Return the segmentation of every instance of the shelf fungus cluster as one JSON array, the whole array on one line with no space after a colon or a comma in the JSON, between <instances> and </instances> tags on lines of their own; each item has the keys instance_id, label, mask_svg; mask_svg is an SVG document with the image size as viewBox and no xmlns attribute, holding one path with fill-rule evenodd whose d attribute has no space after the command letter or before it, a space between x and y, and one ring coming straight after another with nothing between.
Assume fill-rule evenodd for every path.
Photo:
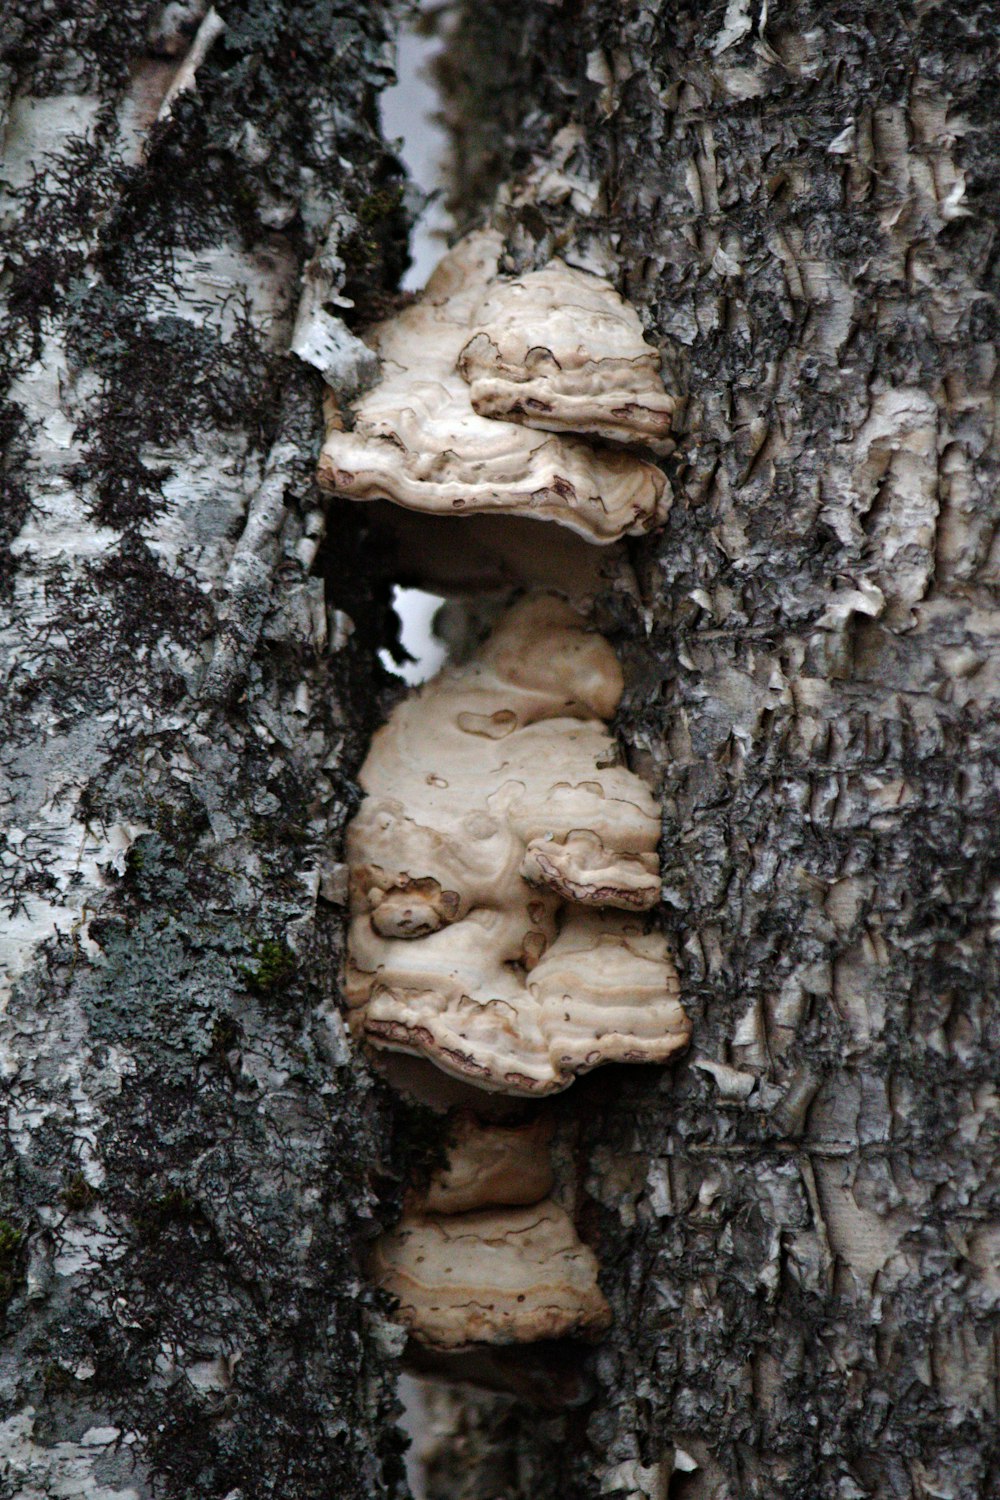
<instances>
[{"instance_id":1,"label":"shelf fungus cluster","mask_svg":"<svg viewBox=\"0 0 1000 1500\"><path fill-rule=\"evenodd\" d=\"M624 765L608 726L624 690L616 653L562 597L535 592L506 611L479 650L403 700L375 736L359 777L365 796L346 838L352 900L344 987L352 1031L377 1049L414 1056L481 1101L503 1095L522 1102L477 1108L535 1110L536 1118L498 1126L462 1117L455 1126L448 1165L374 1249L372 1275L393 1296L416 1345L434 1356L601 1333L611 1316L597 1283L598 1266L565 1208L572 1188L554 1186L540 1098L566 1089L577 1075L609 1062L662 1063L687 1045L690 1030L668 946L646 917L660 897L658 806L647 785ZM500 236L485 231L468 236L440 264L419 301L369 332L380 361L380 379L345 415L331 402L319 480L331 493L357 500L389 501L425 517L479 515L553 521L600 547L663 521L669 502L666 477L650 456L667 453L674 406L636 314L605 281L558 261L516 278L499 274Z\"/></svg>"},{"instance_id":2,"label":"shelf fungus cluster","mask_svg":"<svg viewBox=\"0 0 1000 1500\"><path fill-rule=\"evenodd\" d=\"M608 1062L663 1062L687 1045L690 1029L666 943L643 919L659 897L658 810L648 787L623 764L607 725L624 687L615 652L571 607L552 595L535 595L509 608L478 652L407 697L376 734L359 777L366 796L347 835L352 897L345 984L352 1030L376 1047L412 1053L489 1093L528 1098L564 1090L577 1074ZM595 1334L608 1323L595 1262L564 1210L549 1197L550 1176L515 1133L493 1125L458 1142L447 1172L377 1247L373 1274L400 1301L400 1316L420 1343L434 1350Z\"/></svg>"},{"instance_id":3,"label":"shelf fungus cluster","mask_svg":"<svg viewBox=\"0 0 1000 1500\"><path fill-rule=\"evenodd\" d=\"M395 1231L379 1239L371 1266L377 1281L399 1301L399 1316L423 1347L450 1352L476 1344L521 1344L573 1335L594 1337L609 1326L610 1310L598 1286L596 1257L580 1240L567 1213L547 1195L552 1185L546 1128L538 1121L520 1127L482 1126L467 1116L459 1117L446 1171L431 1184L426 1200L408 1211Z\"/></svg>"},{"instance_id":4,"label":"shelf fungus cluster","mask_svg":"<svg viewBox=\"0 0 1000 1500\"><path fill-rule=\"evenodd\" d=\"M605 280L555 260L542 269L505 281L496 272L501 237L485 230L466 237L441 261L418 302L370 330L366 337L381 359L381 379L355 403L350 431L333 402L318 476L325 489L354 500L388 499L404 507L434 515L501 513L554 521L601 545L662 523L670 500L663 470L629 450L638 444L664 453L675 400L663 389L657 351L645 342L638 316Z\"/></svg>"}]
</instances>

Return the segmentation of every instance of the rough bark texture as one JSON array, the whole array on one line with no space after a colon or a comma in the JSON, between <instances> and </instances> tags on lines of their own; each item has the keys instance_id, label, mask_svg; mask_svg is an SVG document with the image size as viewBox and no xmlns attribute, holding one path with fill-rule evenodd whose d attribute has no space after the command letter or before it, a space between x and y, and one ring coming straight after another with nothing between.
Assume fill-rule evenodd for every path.
<instances>
[{"instance_id":1,"label":"rough bark texture","mask_svg":"<svg viewBox=\"0 0 1000 1500\"><path fill-rule=\"evenodd\" d=\"M4 831L0 844L0 961L9 998L0 1023L3 1105L0 1139L0 1494L10 1498L370 1497L395 1493L401 1467L389 1370L395 1343L359 1273L364 1240L378 1230L376 1185L390 1218L401 1153L385 1094L346 1042L333 999L341 912L333 906L338 830L356 803L351 779L391 679L376 666L384 615L353 554L358 528L337 542L326 595L316 559L324 518L312 479L320 437L320 377L286 353L301 266L332 227L342 290L370 318L404 262L399 168L379 140L373 102L393 63L386 6L271 0L221 7L226 27L165 119L155 120L206 6L178 5L60 3L8 5L4 20L4 407L2 762Z\"/></svg>"},{"instance_id":2,"label":"rough bark texture","mask_svg":"<svg viewBox=\"0 0 1000 1500\"><path fill-rule=\"evenodd\" d=\"M678 942L696 1037L689 1062L663 1075L608 1070L575 1085L597 1247L617 1322L594 1361L599 1393L589 1413L540 1422L503 1403L464 1409L459 1450L437 1460L434 1496L632 1495L695 1498L997 1496L998 1216L996 1077L998 731L1000 625L995 376L997 191L1000 133L995 104L996 7L984 5L578 3L550 5L467 3L446 64L455 120L467 127L457 155L460 204L467 212L532 162L549 166L505 221L514 264L536 263L597 231L622 289L669 352L690 397L671 469L678 497L661 538L632 546L642 598L618 611L634 679L620 719L637 755L664 779L667 921Z\"/></svg>"},{"instance_id":3,"label":"rough bark texture","mask_svg":"<svg viewBox=\"0 0 1000 1500\"><path fill-rule=\"evenodd\" d=\"M463 1402L460 1432L432 1468L435 1498L960 1499L998 1495L997 975L1000 629L993 354L1000 133L995 106L996 7L859 3L665 5L652 0L467 0L448 58L466 217L535 162L549 166L504 217L513 265L586 244L641 312L690 396L671 470L677 497L664 533L630 548L640 588L601 601L632 676L620 723L637 759L664 782L665 925L676 939L696 1038L690 1061L672 1070L607 1069L572 1088L591 1239L617 1321L590 1361L594 1401L561 1416L490 1396ZM227 26L164 122L153 121L181 58L149 56L147 3L8 6L3 78L6 146L2 561L3 960L11 994L0 1023L5 1111L0 1132L0 1497L347 1500L393 1493L400 1472L389 1375L399 1343L359 1273L361 1242L397 1212L399 1183L426 1125L374 1082L336 1017L338 833L356 803L351 777L392 690L375 657L390 631L366 516L332 511L326 539L311 476L319 442L318 377L286 355L300 268L335 226L327 263L360 322L380 312L402 261L398 171L376 136L372 99L388 73L386 10L365 0L256 0L219 8Z\"/></svg>"}]
</instances>

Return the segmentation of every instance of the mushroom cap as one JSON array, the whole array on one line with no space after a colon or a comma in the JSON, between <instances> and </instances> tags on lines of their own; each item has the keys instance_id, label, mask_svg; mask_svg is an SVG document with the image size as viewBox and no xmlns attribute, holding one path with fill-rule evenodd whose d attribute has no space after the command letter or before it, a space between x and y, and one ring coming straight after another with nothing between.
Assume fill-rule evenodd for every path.
<instances>
[{"instance_id":1,"label":"mushroom cap","mask_svg":"<svg viewBox=\"0 0 1000 1500\"><path fill-rule=\"evenodd\" d=\"M347 989L352 1026L373 1044L424 1055L445 1071L495 1092L537 1097L566 1089L576 1075L608 1062L663 1063L688 1045L691 1027L679 999L679 980L662 936L619 914L573 908L557 936L530 969L525 961L525 934L534 931L524 914L474 911L464 920L400 951L364 941L353 923L349 939L355 951Z\"/></svg>"},{"instance_id":2,"label":"mushroom cap","mask_svg":"<svg viewBox=\"0 0 1000 1500\"><path fill-rule=\"evenodd\" d=\"M404 507L437 515L512 514L564 525L593 543L608 544L626 534L639 535L664 521L666 478L659 469L629 454L596 448L578 438L535 432L509 421L487 420L472 409L468 388L454 370L417 375L410 371L389 375L357 404L353 431L330 427L321 453L318 477L322 488L354 500L388 499ZM423 347L433 339L433 330L419 328L418 310L412 310L414 346Z\"/></svg>"},{"instance_id":3,"label":"mushroom cap","mask_svg":"<svg viewBox=\"0 0 1000 1500\"><path fill-rule=\"evenodd\" d=\"M531 1207L494 1209L456 1215L407 1214L396 1229L376 1242L370 1269L374 1280L399 1301L398 1316L419 1343L446 1351L478 1343L509 1344L580 1335L597 1336L611 1324L610 1309L597 1284L598 1265L592 1252L581 1243L567 1214L550 1200Z\"/></svg>"},{"instance_id":4,"label":"mushroom cap","mask_svg":"<svg viewBox=\"0 0 1000 1500\"><path fill-rule=\"evenodd\" d=\"M609 645L561 601L540 595L511 608L471 661L445 670L399 705L374 739L359 778L367 795L347 834L352 899L345 986L352 1028L378 1046L423 1055L443 1069L493 1091L529 1095L565 1089L576 1073L610 1060L662 1061L687 1043L690 1028L678 998L678 979L664 938L644 932L638 915L659 900L659 810L647 786L618 760L618 748L602 720L615 712L622 690L621 670Z\"/></svg>"},{"instance_id":5,"label":"mushroom cap","mask_svg":"<svg viewBox=\"0 0 1000 1500\"><path fill-rule=\"evenodd\" d=\"M469 384L472 408L483 417L511 420L541 430L592 434L617 443L644 443L669 452L672 446L666 440L677 401L662 385L659 352L645 341L639 317L606 280L554 260L540 270L509 280L492 282L473 313L471 336L459 354L458 368Z\"/></svg>"},{"instance_id":6,"label":"mushroom cap","mask_svg":"<svg viewBox=\"0 0 1000 1500\"><path fill-rule=\"evenodd\" d=\"M639 534L664 521L668 503L666 476L655 466L625 452L599 447L578 437L533 431L520 423L479 416L456 364L470 333L470 317L496 270L497 237L482 233L467 237L445 258L432 277L421 301L371 329L367 337L382 359L381 380L355 403L353 428L347 431L338 411L332 407L319 465L318 481L328 491L356 500L387 499L405 507L433 515L514 514L565 525L593 543L608 544L627 534Z\"/></svg>"}]
</instances>

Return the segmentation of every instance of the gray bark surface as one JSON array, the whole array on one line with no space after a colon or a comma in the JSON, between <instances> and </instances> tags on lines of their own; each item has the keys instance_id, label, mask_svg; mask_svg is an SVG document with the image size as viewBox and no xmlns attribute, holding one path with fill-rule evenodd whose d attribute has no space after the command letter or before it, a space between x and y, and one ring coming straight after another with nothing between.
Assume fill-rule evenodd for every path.
<instances>
[{"instance_id":1,"label":"gray bark surface","mask_svg":"<svg viewBox=\"0 0 1000 1500\"><path fill-rule=\"evenodd\" d=\"M665 904L696 1032L690 1058L672 1070L603 1069L564 1096L614 1328L597 1349L569 1356L593 1383L588 1405L557 1413L503 1396L462 1396L429 1477L435 1500L621 1496L660 1500L965 1500L1000 1496L996 1050L1000 633L995 371L998 139L995 6L759 5L466 0L444 65L457 126L458 211L474 219L504 185L510 266L586 248L638 308L689 398L669 468L676 498L663 534L629 547L638 587L608 593L597 612L630 667L621 734L663 788ZM365 1242L398 1212L401 1185L431 1128L372 1075L337 1016L341 829L357 804L352 775L394 690L376 655L393 633L370 520L315 495L321 377L288 354L303 267L318 289L311 347L334 379L351 380L358 352L331 317L361 325L384 309L403 262L399 170L376 133L374 101L391 68L389 8L353 0L254 0L228 7L193 81L155 121L171 85L204 6L173 7L148 41L152 6L10 5L4 42L3 399L0 954L7 993L0 1021L0 1497L102 1500L351 1500L404 1492L392 1381L402 1342L361 1272Z\"/></svg>"}]
</instances>

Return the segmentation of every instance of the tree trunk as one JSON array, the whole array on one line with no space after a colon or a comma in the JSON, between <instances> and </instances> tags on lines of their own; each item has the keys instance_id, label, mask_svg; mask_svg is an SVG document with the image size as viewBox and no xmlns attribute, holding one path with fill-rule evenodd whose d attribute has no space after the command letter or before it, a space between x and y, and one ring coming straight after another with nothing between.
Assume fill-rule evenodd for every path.
<instances>
[{"instance_id":1,"label":"tree trunk","mask_svg":"<svg viewBox=\"0 0 1000 1500\"><path fill-rule=\"evenodd\" d=\"M463 218L497 208L513 268L561 254L605 268L641 313L687 403L669 468L676 500L663 533L629 546L637 587L602 600L631 681L620 724L634 759L663 785L665 904L695 1031L689 1059L670 1069L606 1068L570 1089L593 1243L616 1323L588 1360L595 1393L587 1408L544 1414L509 1397L463 1396L430 1472L434 1500L622 1496L677 1500L998 1496L996 1036L997 600L993 246L1000 144L995 108L996 8L839 4L671 6L651 0L467 0L445 61ZM399 169L377 136L372 102L390 67L388 5L256 0L206 13L203 5L16 3L7 21L4 264L3 737L3 1127L0 1133L0 1497L341 1500L405 1492L391 1386L401 1340L359 1270L365 1240L391 1219L427 1122L380 1083L345 1036L336 1010L342 887L337 838L357 799L351 776L395 688L376 658L393 633L368 514L340 504L325 523L313 483L322 379L349 385L363 356L335 313L361 324L381 311L403 264Z\"/></svg>"},{"instance_id":2,"label":"tree trunk","mask_svg":"<svg viewBox=\"0 0 1000 1500\"><path fill-rule=\"evenodd\" d=\"M676 501L661 537L632 546L642 600L619 616L633 683L620 719L635 756L663 780L667 926L676 938L695 1039L687 1062L663 1073L606 1069L574 1085L597 1246L616 1323L593 1361L599 1395L585 1414L542 1422L486 1400L462 1415L460 1457L437 1457L434 1498L623 1495L698 1499L999 1496L996 1045L997 1039L998 610L995 238L1000 128L995 106L996 6L841 4L504 4L466 3L444 67L456 137L457 209L469 216L519 172L530 176L503 218L513 265L539 263L565 246L606 260L689 396L670 469Z\"/></svg>"},{"instance_id":3,"label":"tree trunk","mask_svg":"<svg viewBox=\"0 0 1000 1500\"><path fill-rule=\"evenodd\" d=\"M4 837L0 845L0 956L9 995L1 1023L4 1107L0 1172L0 1296L6 1328L0 1372L0 1495L34 1497L368 1497L392 1493L402 1471L390 1363L394 1337L359 1275L359 1251L392 1209L399 1154L385 1094L348 1046L334 1001L339 932L337 836L356 799L350 777L378 716L384 609L362 577L356 524L338 538L327 596L316 559L325 523L312 478L320 439L321 375L288 353L303 264L320 294L296 338L333 378L348 374L353 340L323 309L324 300L368 318L405 263L400 170L379 139L372 100L392 73L389 6L271 0L207 7L91 2L7 6L4 84L5 493L2 512Z\"/></svg>"}]
</instances>

